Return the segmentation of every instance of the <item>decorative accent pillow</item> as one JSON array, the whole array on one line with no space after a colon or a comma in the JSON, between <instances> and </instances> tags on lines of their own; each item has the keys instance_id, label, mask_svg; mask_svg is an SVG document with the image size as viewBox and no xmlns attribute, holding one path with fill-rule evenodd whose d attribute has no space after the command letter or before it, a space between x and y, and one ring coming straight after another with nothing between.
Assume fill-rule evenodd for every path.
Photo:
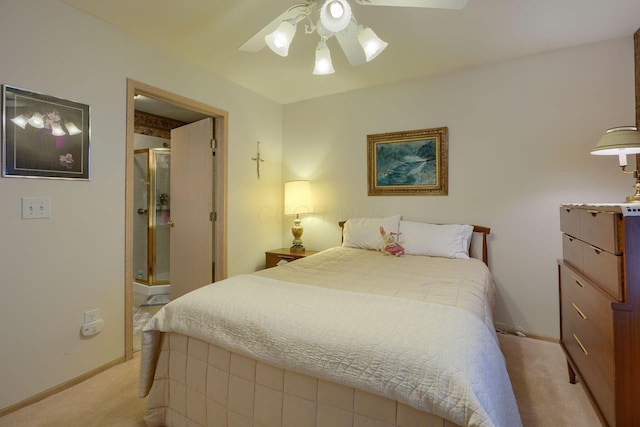
<instances>
[{"instance_id":1,"label":"decorative accent pillow","mask_svg":"<svg viewBox=\"0 0 640 427\"><path fill-rule=\"evenodd\" d=\"M469 259L469 247L473 230L473 226L469 225L449 224L434 224L405 221L400 221L400 235L399 242L404 247L406 255L422 255L451 258Z\"/></svg>"},{"instance_id":2,"label":"decorative accent pillow","mask_svg":"<svg viewBox=\"0 0 640 427\"><path fill-rule=\"evenodd\" d=\"M379 250L383 242L381 238L380 231L381 225L388 232L398 232L401 216L401 214L389 217L381 218L352 218L346 221L344 225L343 238L343 242L342 246L347 247L359 248L375 250Z\"/></svg>"}]
</instances>

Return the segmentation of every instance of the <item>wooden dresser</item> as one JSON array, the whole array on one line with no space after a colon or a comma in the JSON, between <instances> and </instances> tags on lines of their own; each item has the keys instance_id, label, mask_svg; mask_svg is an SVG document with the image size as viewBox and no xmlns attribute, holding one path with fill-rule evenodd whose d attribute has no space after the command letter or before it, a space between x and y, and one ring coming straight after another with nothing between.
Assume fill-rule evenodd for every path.
<instances>
[{"instance_id":1,"label":"wooden dresser","mask_svg":"<svg viewBox=\"0 0 640 427\"><path fill-rule=\"evenodd\" d=\"M576 375L580 376L603 422L610 426L640 426L640 215L640 205L567 205L560 206L560 224L563 242L563 259L559 261L560 318L561 343L567 358L570 382L575 383Z\"/></svg>"}]
</instances>

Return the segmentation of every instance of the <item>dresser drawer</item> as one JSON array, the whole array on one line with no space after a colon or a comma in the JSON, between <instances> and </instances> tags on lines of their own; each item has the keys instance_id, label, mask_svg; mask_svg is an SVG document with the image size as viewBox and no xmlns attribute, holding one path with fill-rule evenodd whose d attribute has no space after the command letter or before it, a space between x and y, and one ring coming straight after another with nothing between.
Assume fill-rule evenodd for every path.
<instances>
[{"instance_id":1,"label":"dresser drawer","mask_svg":"<svg viewBox=\"0 0 640 427\"><path fill-rule=\"evenodd\" d=\"M574 271L566 265L562 265L561 270L562 343L588 385L591 392L598 402L606 418L610 420L614 415L614 393L613 318L611 306L612 301L595 287L584 277Z\"/></svg>"},{"instance_id":2,"label":"dresser drawer","mask_svg":"<svg viewBox=\"0 0 640 427\"><path fill-rule=\"evenodd\" d=\"M623 301L624 295L622 275L623 267L623 257L620 255L615 255L584 242L567 234L563 234L563 259L573 266L577 270L582 272L585 276L593 281L611 296L619 301Z\"/></svg>"},{"instance_id":3,"label":"dresser drawer","mask_svg":"<svg viewBox=\"0 0 640 427\"><path fill-rule=\"evenodd\" d=\"M592 209L574 208L566 206L561 206L560 211L560 225L561 231L567 234L613 254L622 254L622 246L618 239L617 229L618 225L619 217L616 213L607 211L600 211Z\"/></svg>"},{"instance_id":4,"label":"dresser drawer","mask_svg":"<svg viewBox=\"0 0 640 427\"><path fill-rule=\"evenodd\" d=\"M580 211L583 209L571 208L572 207L560 206L560 228L562 232L574 237L580 237Z\"/></svg>"},{"instance_id":5,"label":"dresser drawer","mask_svg":"<svg viewBox=\"0 0 640 427\"><path fill-rule=\"evenodd\" d=\"M568 234L562 234L563 255L563 259L573 265L577 269L582 271L584 263L583 258L583 249L584 243L575 237Z\"/></svg>"},{"instance_id":6,"label":"dresser drawer","mask_svg":"<svg viewBox=\"0 0 640 427\"><path fill-rule=\"evenodd\" d=\"M623 301L624 295L622 275L623 267L623 255L615 255L596 247L586 244L582 244L583 271L585 275L594 281L611 296L619 301Z\"/></svg>"}]
</instances>

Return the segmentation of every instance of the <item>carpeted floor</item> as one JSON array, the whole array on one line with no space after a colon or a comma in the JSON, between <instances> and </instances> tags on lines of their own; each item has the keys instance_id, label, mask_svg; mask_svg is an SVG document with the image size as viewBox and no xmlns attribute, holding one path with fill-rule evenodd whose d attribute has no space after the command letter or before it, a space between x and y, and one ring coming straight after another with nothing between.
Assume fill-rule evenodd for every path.
<instances>
[{"instance_id":1,"label":"carpeted floor","mask_svg":"<svg viewBox=\"0 0 640 427\"><path fill-rule=\"evenodd\" d=\"M499 335L500 343L504 354L523 422L524 427L602 427L581 386L569 384L564 356L559 344L527 338L521 338L509 335ZM139 353L135 353L133 360L114 367L82 383L32 405L0 418L0 427L141 427L145 425L143 421L145 400L137 397L137 383L139 371Z\"/></svg>"}]
</instances>

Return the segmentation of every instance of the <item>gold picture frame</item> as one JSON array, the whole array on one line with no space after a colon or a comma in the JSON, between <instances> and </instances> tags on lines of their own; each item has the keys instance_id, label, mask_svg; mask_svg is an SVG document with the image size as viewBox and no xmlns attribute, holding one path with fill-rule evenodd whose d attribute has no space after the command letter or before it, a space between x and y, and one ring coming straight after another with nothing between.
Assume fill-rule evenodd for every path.
<instances>
[{"instance_id":1,"label":"gold picture frame","mask_svg":"<svg viewBox=\"0 0 640 427\"><path fill-rule=\"evenodd\" d=\"M448 127L439 127L435 128L367 135L368 179L368 196L429 195L448 195Z\"/></svg>"}]
</instances>

